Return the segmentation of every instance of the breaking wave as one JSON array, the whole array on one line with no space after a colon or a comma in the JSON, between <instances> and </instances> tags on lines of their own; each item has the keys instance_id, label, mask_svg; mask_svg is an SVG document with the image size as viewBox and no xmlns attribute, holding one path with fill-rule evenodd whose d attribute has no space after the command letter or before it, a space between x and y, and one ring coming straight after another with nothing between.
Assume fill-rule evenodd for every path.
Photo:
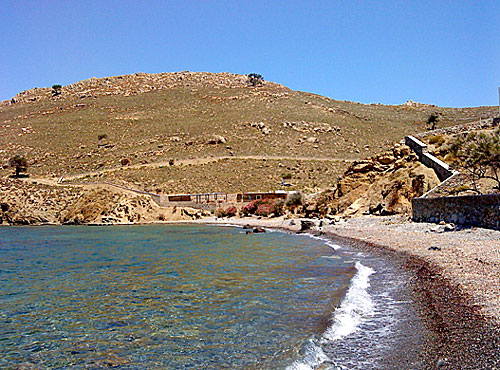
<instances>
[{"instance_id":1,"label":"breaking wave","mask_svg":"<svg viewBox=\"0 0 500 370\"><path fill-rule=\"evenodd\" d=\"M322 345L334 342L340 340L356 331L361 323L365 321L374 311L374 303L368 292L370 275L376 272L371 268L363 265L358 261L355 265L358 271L353 278L349 288L340 306L335 311L333 315L333 323L325 332L322 336L319 341L312 338L306 345L301 359L288 366L286 370L312 370L317 369L321 366L322 369L336 369L334 359L331 359L323 352Z\"/></svg>"}]
</instances>

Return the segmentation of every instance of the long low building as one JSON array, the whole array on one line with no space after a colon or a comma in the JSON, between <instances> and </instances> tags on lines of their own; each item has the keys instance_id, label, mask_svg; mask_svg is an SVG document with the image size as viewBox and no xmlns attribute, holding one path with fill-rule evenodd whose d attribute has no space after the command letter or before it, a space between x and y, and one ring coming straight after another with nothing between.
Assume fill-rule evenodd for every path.
<instances>
[{"instance_id":1,"label":"long low building","mask_svg":"<svg viewBox=\"0 0 500 370\"><path fill-rule=\"evenodd\" d=\"M286 200L288 193L284 191L278 191L274 192L251 192L241 193L237 194L237 202L250 202L255 200L268 199L281 199Z\"/></svg>"},{"instance_id":2,"label":"long low building","mask_svg":"<svg viewBox=\"0 0 500 370\"><path fill-rule=\"evenodd\" d=\"M286 200L289 192L283 191L278 191L274 192L247 192L234 194L222 193L208 193L186 194L181 194L161 195L161 203L165 204L168 203L183 203L181 202L190 203L203 204L214 203L237 202L250 202L255 200L268 199L281 199Z\"/></svg>"}]
</instances>

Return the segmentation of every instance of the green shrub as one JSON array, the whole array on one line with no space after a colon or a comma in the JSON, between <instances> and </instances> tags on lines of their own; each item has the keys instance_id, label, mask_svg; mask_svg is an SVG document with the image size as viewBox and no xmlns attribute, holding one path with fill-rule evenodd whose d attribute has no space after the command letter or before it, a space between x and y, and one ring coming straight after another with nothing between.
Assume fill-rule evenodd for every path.
<instances>
[{"instance_id":1,"label":"green shrub","mask_svg":"<svg viewBox=\"0 0 500 370\"><path fill-rule=\"evenodd\" d=\"M469 190L469 188L465 185L462 185L458 186L452 189L451 192L453 194L457 194L461 192Z\"/></svg>"},{"instance_id":2,"label":"green shrub","mask_svg":"<svg viewBox=\"0 0 500 370\"><path fill-rule=\"evenodd\" d=\"M440 118L439 116L440 114L436 112L430 115L427 120L427 128L431 130L434 130L436 127L437 123L438 123Z\"/></svg>"},{"instance_id":3,"label":"green shrub","mask_svg":"<svg viewBox=\"0 0 500 370\"><path fill-rule=\"evenodd\" d=\"M22 156L18 154L13 157L9 159L9 166L13 168L15 168L15 177L19 177L21 172L25 172L27 170L28 164L27 160Z\"/></svg>"},{"instance_id":4,"label":"green shrub","mask_svg":"<svg viewBox=\"0 0 500 370\"><path fill-rule=\"evenodd\" d=\"M52 86L52 95L55 96L60 95L61 93L62 85L58 84L56 84Z\"/></svg>"},{"instance_id":5,"label":"green shrub","mask_svg":"<svg viewBox=\"0 0 500 370\"><path fill-rule=\"evenodd\" d=\"M289 194L286 201L286 206L290 207L294 207L299 206L303 204L303 198L301 193L299 192L295 192Z\"/></svg>"},{"instance_id":6,"label":"green shrub","mask_svg":"<svg viewBox=\"0 0 500 370\"><path fill-rule=\"evenodd\" d=\"M253 73L252 73L247 76L249 84L250 84L254 87L255 87L262 84L264 80L263 76L259 74Z\"/></svg>"},{"instance_id":7,"label":"green shrub","mask_svg":"<svg viewBox=\"0 0 500 370\"><path fill-rule=\"evenodd\" d=\"M226 217L232 217L236 216L237 212L238 212L236 207L232 206L229 207L225 209L223 208L222 207L217 209L215 213L215 216L219 218Z\"/></svg>"}]
</instances>

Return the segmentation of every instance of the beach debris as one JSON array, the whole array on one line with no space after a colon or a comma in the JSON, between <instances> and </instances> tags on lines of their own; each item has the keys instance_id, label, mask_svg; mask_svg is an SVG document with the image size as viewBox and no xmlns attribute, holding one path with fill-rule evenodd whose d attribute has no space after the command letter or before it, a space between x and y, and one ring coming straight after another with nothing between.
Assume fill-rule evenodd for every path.
<instances>
[{"instance_id":1,"label":"beach debris","mask_svg":"<svg viewBox=\"0 0 500 370\"><path fill-rule=\"evenodd\" d=\"M429 250L436 251L440 251L441 249L441 248L436 246L432 246L427 249Z\"/></svg>"}]
</instances>

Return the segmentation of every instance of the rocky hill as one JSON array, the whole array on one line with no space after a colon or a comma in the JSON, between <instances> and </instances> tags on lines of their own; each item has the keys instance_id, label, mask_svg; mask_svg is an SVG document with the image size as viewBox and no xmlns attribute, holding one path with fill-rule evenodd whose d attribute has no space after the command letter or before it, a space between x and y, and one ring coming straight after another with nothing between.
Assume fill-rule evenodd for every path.
<instances>
[{"instance_id":1,"label":"rocky hill","mask_svg":"<svg viewBox=\"0 0 500 370\"><path fill-rule=\"evenodd\" d=\"M57 180L63 177L62 185L69 186L98 184L105 180L128 185L134 188L163 193L207 192L222 191L233 192L279 190L284 176L291 186L284 189L314 193L334 186L339 176L353 163L389 149L406 135L423 131L431 114L439 115L438 127L443 127L476 120L496 113L496 107L460 108L445 108L411 102L396 106L338 101L310 93L291 90L279 84L266 81L253 87L247 76L226 73L179 72L155 74L139 73L132 75L90 79L59 88L36 88L25 91L0 104L0 177L5 181L4 186L18 187L9 177L14 171L6 165L9 159L18 153L28 159L30 180L55 187ZM74 199L66 194L61 197Z\"/></svg>"}]
</instances>

